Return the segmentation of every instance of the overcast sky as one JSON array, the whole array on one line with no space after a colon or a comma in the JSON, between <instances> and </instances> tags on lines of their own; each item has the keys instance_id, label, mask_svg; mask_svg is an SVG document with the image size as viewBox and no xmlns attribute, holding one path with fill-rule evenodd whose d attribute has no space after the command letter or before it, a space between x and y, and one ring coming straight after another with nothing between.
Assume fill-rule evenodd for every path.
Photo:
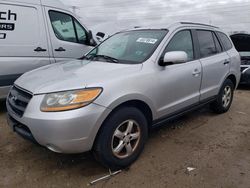
<instances>
[{"instance_id":1,"label":"overcast sky","mask_svg":"<svg viewBox=\"0 0 250 188\"><path fill-rule=\"evenodd\" d=\"M77 15L81 18L82 22L95 31L114 32L125 28L137 26L142 26L154 24L161 24L179 21L187 21L209 23L221 27L227 31L245 31L250 32L250 0L91 0L93 1L85 0L60 0L70 6L77 6L78 8L76 11Z\"/></svg>"}]
</instances>

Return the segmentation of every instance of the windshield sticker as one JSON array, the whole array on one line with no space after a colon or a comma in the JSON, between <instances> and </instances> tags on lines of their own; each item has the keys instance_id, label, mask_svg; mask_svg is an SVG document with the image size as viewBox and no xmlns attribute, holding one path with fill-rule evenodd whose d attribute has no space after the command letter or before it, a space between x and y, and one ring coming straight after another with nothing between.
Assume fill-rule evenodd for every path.
<instances>
[{"instance_id":1,"label":"windshield sticker","mask_svg":"<svg viewBox=\"0 0 250 188\"><path fill-rule=\"evenodd\" d=\"M155 44L158 40L159 39L147 38L138 38L136 42L145 43L151 44Z\"/></svg>"}]
</instances>

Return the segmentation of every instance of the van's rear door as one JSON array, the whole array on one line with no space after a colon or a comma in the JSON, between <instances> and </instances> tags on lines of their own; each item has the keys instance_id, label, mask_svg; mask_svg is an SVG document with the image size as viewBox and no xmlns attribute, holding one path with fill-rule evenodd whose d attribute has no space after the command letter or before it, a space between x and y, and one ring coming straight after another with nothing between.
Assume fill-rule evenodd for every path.
<instances>
[{"instance_id":1,"label":"van's rear door","mask_svg":"<svg viewBox=\"0 0 250 188\"><path fill-rule=\"evenodd\" d=\"M53 54L55 58L56 62L66 60L70 60L79 58L89 51L92 47L88 46L88 30L73 16L72 16L70 12L64 11L60 9L56 9L51 7L45 7L45 12L52 45Z\"/></svg>"},{"instance_id":2,"label":"van's rear door","mask_svg":"<svg viewBox=\"0 0 250 188\"><path fill-rule=\"evenodd\" d=\"M45 24L41 6L38 4L13 3L6 1L0 1L0 10L1 14L0 21L0 93L2 88L6 88L13 84L16 79L22 74L28 71L45 65L50 64L50 56L48 48L48 44L46 35Z\"/></svg>"}]
</instances>

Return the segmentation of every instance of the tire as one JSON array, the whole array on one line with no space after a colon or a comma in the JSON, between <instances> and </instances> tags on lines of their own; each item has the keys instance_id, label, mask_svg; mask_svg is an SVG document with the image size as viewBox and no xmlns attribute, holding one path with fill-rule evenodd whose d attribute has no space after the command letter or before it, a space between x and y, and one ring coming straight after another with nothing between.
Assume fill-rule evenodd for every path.
<instances>
[{"instance_id":1,"label":"tire","mask_svg":"<svg viewBox=\"0 0 250 188\"><path fill-rule=\"evenodd\" d=\"M139 156L143 150L146 141L148 136L148 124L146 119L144 115L141 111L136 108L132 107L121 107L112 113L104 123L101 128L96 139L93 151L95 156L96 160L106 167L112 170L119 170L127 167L131 165Z\"/></svg>"},{"instance_id":2,"label":"tire","mask_svg":"<svg viewBox=\"0 0 250 188\"><path fill-rule=\"evenodd\" d=\"M222 86L218 95L216 101L210 104L210 107L215 113L220 114L227 112L230 108L233 100L234 93L234 89L235 87L233 83L230 79L226 79ZM227 92L229 93L226 93Z\"/></svg>"}]
</instances>

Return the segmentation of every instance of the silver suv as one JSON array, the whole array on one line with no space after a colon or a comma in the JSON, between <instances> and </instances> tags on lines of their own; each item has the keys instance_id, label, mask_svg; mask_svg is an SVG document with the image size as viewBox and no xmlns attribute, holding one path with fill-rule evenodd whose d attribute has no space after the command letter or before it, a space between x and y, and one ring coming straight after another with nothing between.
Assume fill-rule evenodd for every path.
<instances>
[{"instance_id":1,"label":"silver suv","mask_svg":"<svg viewBox=\"0 0 250 188\"><path fill-rule=\"evenodd\" d=\"M142 151L151 128L162 124L172 118L209 103L213 111L217 113L223 113L228 111L232 103L234 91L240 81L240 57L228 36L215 27L207 25L182 22L170 25L165 28L140 28L119 32L106 40L79 60L46 66L27 73L20 77L12 88L7 98L8 122L12 129L18 134L55 152L66 153L79 153L91 150L102 164L112 169L124 168L136 160Z\"/></svg>"}]
</instances>

